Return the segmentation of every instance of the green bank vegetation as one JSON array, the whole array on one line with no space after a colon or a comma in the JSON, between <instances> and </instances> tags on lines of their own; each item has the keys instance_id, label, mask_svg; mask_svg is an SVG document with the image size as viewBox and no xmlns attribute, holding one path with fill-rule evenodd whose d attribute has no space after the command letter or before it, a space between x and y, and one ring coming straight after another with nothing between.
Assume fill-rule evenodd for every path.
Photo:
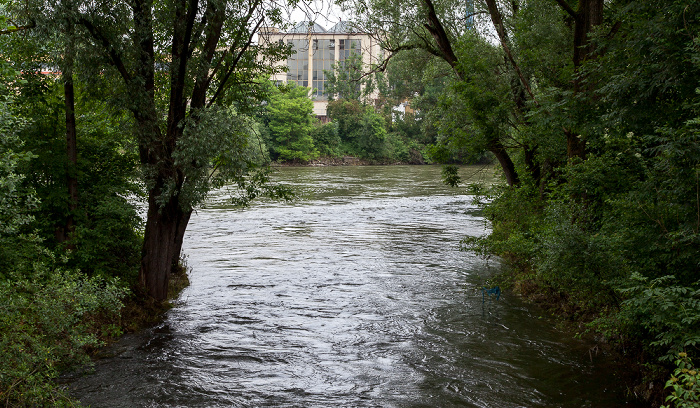
<instances>
[{"instance_id":1,"label":"green bank vegetation","mask_svg":"<svg viewBox=\"0 0 700 408\"><path fill-rule=\"evenodd\" d=\"M460 155L487 153L499 165L504 183L489 190L476 188L493 231L486 237L465 239L464 248L487 256L498 255L515 267L506 276L518 290L540 300L556 314L587 324L581 329L596 332L638 364L634 371L650 380L668 376L679 353L697 361L700 342L700 16L698 1L598 0L473 1L419 0L408 2L347 0L346 6L362 10L364 28L378 37L384 48L394 52L390 61L409 66L414 78L402 83L414 85L411 91L442 87L432 110L421 114L438 134L431 150L435 159L446 163ZM663 380L629 390L657 405L662 403ZM455 167L445 167L446 181L459 184ZM668 401L680 407L693 389Z\"/></svg>"},{"instance_id":2,"label":"green bank vegetation","mask_svg":"<svg viewBox=\"0 0 700 408\"><path fill-rule=\"evenodd\" d=\"M279 6L258 2L157 2L136 0L131 2L33 1L0 1L0 184L0 406L72 406L77 404L54 382L60 373L89 361L89 354L106 342L155 319L167 306L167 298L186 282L180 262L180 249L192 209L203 202L209 190L232 182L240 188L233 201L242 205L258 196L289 197L288 190L270 183L266 150L260 147L255 113L268 96L266 83L278 59L286 58L288 51L284 46L252 47L251 27L281 24Z\"/></svg>"},{"instance_id":3,"label":"green bank vegetation","mask_svg":"<svg viewBox=\"0 0 700 408\"><path fill-rule=\"evenodd\" d=\"M336 64L332 70L326 72L329 78L326 89L328 101L327 114L330 122L322 123L313 114L313 105L308 96L310 89L292 84L275 86L270 83L271 97L266 103L266 108L256 117L261 124L261 133L271 158L279 162L305 164L319 159L332 161L345 156L353 156L369 163L386 164L400 163L421 164L431 161L428 149L435 137L424 137L422 116L413 112L399 113L391 108L401 101L401 96L390 91L388 77L379 73L365 72L368 67L363 67L360 54L352 52L342 66ZM379 100L370 99L370 93L380 89Z\"/></svg>"}]
</instances>

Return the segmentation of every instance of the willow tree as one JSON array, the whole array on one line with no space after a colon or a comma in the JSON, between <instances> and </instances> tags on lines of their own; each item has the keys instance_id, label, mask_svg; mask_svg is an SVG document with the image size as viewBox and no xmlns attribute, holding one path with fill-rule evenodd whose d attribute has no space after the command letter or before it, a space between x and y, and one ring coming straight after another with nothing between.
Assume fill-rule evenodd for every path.
<instances>
[{"instance_id":1,"label":"willow tree","mask_svg":"<svg viewBox=\"0 0 700 408\"><path fill-rule=\"evenodd\" d=\"M157 300L166 299L169 273L178 262L185 232L194 207L202 202L211 188L233 181L243 186L252 171L260 171L261 151L257 142L251 144L252 122L242 113L259 99L261 88L256 85L275 71L275 62L287 56L284 44L256 47L258 31L263 26L282 23L280 8L285 5L263 0L147 0L80 2L76 0L68 13L83 41L83 58L93 60L94 75L111 79L115 100L132 113L141 164L148 195L148 206L139 278L149 294ZM255 185L266 179L259 173L252 178ZM248 195L258 194L249 187Z\"/></svg>"},{"instance_id":2,"label":"willow tree","mask_svg":"<svg viewBox=\"0 0 700 408\"><path fill-rule=\"evenodd\" d=\"M480 116L476 121L488 127L480 130L474 125L471 130L477 143L471 143L489 151L497 158L509 185L518 185L524 174L538 182L543 178L542 160L537 157L540 146L536 137L523 137L523 130L531 128L532 111L546 111L551 116L551 106L542 107L541 100L553 81L551 73L541 76L537 75L544 61L524 60L524 55L533 54L533 50L522 48L523 37L536 31L535 36L550 35L549 42L560 48L562 38L558 33L564 27L566 48L564 53L557 52L546 57L547 63L557 57L555 66L560 69L554 76L568 75L566 83L561 87L562 91L581 94L593 92L593 88L581 70L585 62L596 57L595 43L591 38L603 22L602 0L577 0L577 6L568 0L555 0L531 2L494 0L465 1L443 0L345 0L346 7L356 9L363 29L374 34L390 56L414 49L420 49L443 61L449 66L457 88L465 89L478 98L494 91L493 83L487 83L495 73L498 77L499 88L502 84L510 88L509 94L496 108L510 110L508 117L491 115L496 119L509 121L510 127L502 126L494 121L484 121L489 115L478 114L485 101L464 99L464 103ZM575 123L576 118L567 118L569 124L558 126L558 137L567 144L568 158L585 158L585 135L580 134ZM544 18L525 26L521 15L524 11L530 14L533 7L544 13ZM511 156L522 156L525 166L516 169ZM490 60L493 46L500 55L499 60ZM475 50L485 51L490 55L474 54ZM465 123L469 117L468 112L463 112ZM495 107L494 103L488 102L490 109Z\"/></svg>"},{"instance_id":3,"label":"willow tree","mask_svg":"<svg viewBox=\"0 0 700 408\"><path fill-rule=\"evenodd\" d=\"M371 33L388 53L388 58L377 69L385 69L391 57L405 51L420 49L445 63L451 71L448 75L456 82L470 87L483 85L475 73L469 71L470 59L476 59L480 56L467 55L460 50L465 38L469 37L475 41L487 42L473 28L472 17L477 13L485 13L484 11L474 12L474 5L470 2L460 2L436 0L416 0L408 2L395 0L346 0L345 5L348 9L354 8L358 15L358 25L364 31ZM511 138L503 129L502 123L478 120L487 127L478 131L479 147L491 152L499 162L509 185L517 185L520 179L508 149ZM467 120L466 113L462 117Z\"/></svg>"}]
</instances>

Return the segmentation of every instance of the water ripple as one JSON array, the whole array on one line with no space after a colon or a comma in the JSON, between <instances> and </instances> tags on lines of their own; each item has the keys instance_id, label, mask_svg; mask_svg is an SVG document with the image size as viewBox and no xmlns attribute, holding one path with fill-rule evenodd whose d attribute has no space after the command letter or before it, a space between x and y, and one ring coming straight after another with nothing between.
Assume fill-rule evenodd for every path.
<instances>
[{"instance_id":1,"label":"water ripple","mask_svg":"<svg viewBox=\"0 0 700 408\"><path fill-rule=\"evenodd\" d=\"M464 235L480 236L486 233L484 222L467 196L441 186L437 167L393 167L285 169L277 176L296 186L305 199L293 205L263 201L246 210L230 208L225 188L213 194L207 207L193 215L185 241L192 283L183 293L178 307L171 310L165 323L152 331L124 339L117 357L97 362L96 373L73 383L71 390L85 401L99 407L598 407L623 406L622 393L604 362L590 363L586 345L554 330L549 323L507 293L499 301L482 299L481 287L499 266L458 250L458 243Z\"/></svg>"}]
</instances>

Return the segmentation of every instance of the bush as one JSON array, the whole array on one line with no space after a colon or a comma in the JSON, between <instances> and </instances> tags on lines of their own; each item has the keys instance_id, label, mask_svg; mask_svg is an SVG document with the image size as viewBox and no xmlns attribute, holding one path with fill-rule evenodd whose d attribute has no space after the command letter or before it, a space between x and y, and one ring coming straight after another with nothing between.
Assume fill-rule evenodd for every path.
<instances>
[{"instance_id":1,"label":"bush","mask_svg":"<svg viewBox=\"0 0 700 408\"><path fill-rule=\"evenodd\" d=\"M660 356L662 360L672 360L676 354L689 347L697 347L700 343L700 289L679 285L677 279L671 275L653 279L646 278L638 273L633 273L625 287L619 291L627 298L623 301L620 313L620 320L625 323L627 332L641 338L647 338L651 339L648 346L653 354Z\"/></svg>"},{"instance_id":2,"label":"bush","mask_svg":"<svg viewBox=\"0 0 700 408\"><path fill-rule=\"evenodd\" d=\"M666 388L670 388L674 391L665 400L672 403L660 408L700 408L700 371L695 368L685 352L678 353L679 358L675 362L677 367L672 376L666 383Z\"/></svg>"},{"instance_id":3,"label":"bush","mask_svg":"<svg viewBox=\"0 0 700 408\"><path fill-rule=\"evenodd\" d=\"M68 397L57 388L54 381L61 371L89 361L85 350L99 346L98 329L106 320L116 321L121 305L120 299L125 295L125 290L120 288L115 281L108 282L98 279L90 279L77 272L52 268L40 262L28 276L14 276L14 279L0 281L0 353L3 357L3 363L0 367L0 400L7 406L59 406L68 404ZM118 330L114 329L111 334L118 334Z\"/></svg>"},{"instance_id":4,"label":"bush","mask_svg":"<svg viewBox=\"0 0 700 408\"><path fill-rule=\"evenodd\" d=\"M316 126L312 133L313 142L321 157L337 157L341 155L340 148L340 138L338 134L338 125L334 122L323 124Z\"/></svg>"}]
</instances>

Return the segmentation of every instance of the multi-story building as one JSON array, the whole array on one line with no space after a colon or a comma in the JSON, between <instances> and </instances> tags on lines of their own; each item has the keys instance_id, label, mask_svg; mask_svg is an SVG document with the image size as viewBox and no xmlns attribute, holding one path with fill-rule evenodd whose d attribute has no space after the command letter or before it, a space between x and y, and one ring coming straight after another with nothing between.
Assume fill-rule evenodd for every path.
<instances>
[{"instance_id":1,"label":"multi-story building","mask_svg":"<svg viewBox=\"0 0 700 408\"><path fill-rule=\"evenodd\" d=\"M265 43L283 42L292 46L292 55L286 60L287 72L275 75L271 80L283 82L292 82L311 89L310 96L314 103L314 114L325 121L328 98L325 93L327 78L324 71L331 71L335 63L341 64L353 53L360 53L365 70L373 64L377 64L381 56L381 49L376 41L369 34L358 32L352 25L345 22L340 22L328 30L313 22L306 21L298 24L288 31L283 32L275 28L268 28L261 30L260 37L261 46ZM377 99L377 93L369 95L369 99Z\"/></svg>"}]
</instances>

